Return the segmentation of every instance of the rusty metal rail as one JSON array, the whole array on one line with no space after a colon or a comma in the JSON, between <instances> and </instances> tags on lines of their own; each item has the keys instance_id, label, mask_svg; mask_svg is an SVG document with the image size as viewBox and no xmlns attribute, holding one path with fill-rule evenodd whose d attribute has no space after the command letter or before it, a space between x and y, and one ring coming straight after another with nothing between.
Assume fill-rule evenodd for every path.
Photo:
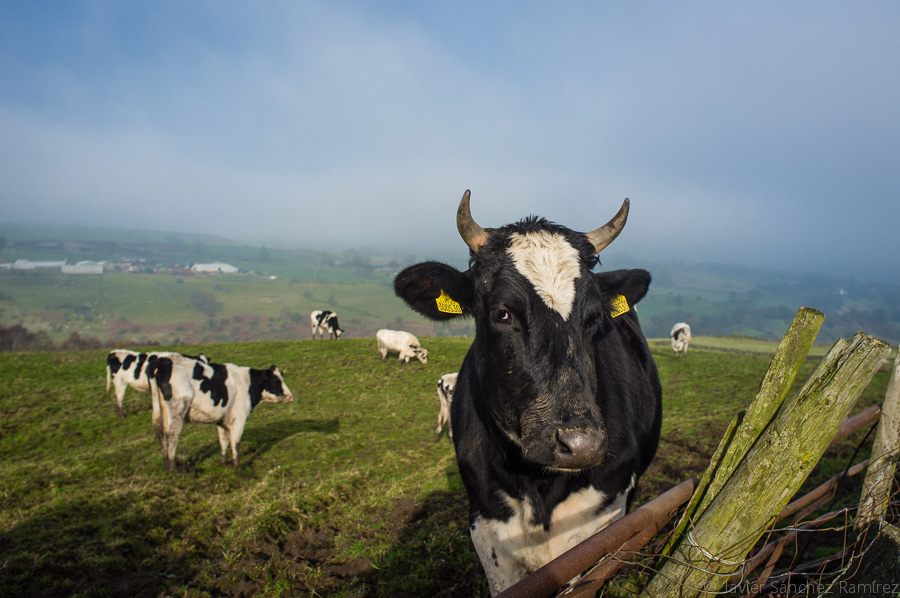
<instances>
[{"instance_id":1,"label":"rusty metal rail","mask_svg":"<svg viewBox=\"0 0 900 598\"><path fill-rule=\"evenodd\" d=\"M698 482L696 478L691 478L674 487L595 534L500 593L496 598L545 598L550 596L566 583L593 565L600 559L608 555L614 558L629 540L648 529L653 530L646 539L645 543L672 518L679 507L689 500Z\"/></svg>"},{"instance_id":2,"label":"rusty metal rail","mask_svg":"<svg viewBox=\"0 0 900 598\"><path fill-rule=\"evenodd\" d=\"M867 425L874 423L881 417L882 409L882 403L878 403L847 419L842 425L833 439L830 446L832 446L849 435Z\"/></svg>"}]
</instances>

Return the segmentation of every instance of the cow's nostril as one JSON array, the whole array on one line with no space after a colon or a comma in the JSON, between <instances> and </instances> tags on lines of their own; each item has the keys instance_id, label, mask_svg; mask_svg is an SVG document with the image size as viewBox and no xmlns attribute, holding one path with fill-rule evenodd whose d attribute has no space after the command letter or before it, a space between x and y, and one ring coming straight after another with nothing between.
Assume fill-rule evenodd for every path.
<instances>
[{"instance_id":1,"label":"cow's nostril","mask_svg":"<svg viewBox=\"0 0 900 598\"><path fill-rule=\"evenodd\" d=\"M601 450L603 442L603 434L598 430L556 430L556 444L554 452L554 465L559 468L566 469L583 469L599 464L602 458Z\"/></svg>"}]
</instances>

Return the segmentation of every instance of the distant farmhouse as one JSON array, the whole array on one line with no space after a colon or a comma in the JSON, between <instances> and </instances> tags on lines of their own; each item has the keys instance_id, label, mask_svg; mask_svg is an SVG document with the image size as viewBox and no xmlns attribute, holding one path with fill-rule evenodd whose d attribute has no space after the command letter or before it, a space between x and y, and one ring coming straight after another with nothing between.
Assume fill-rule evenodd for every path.
<instances>
[{"instance_id":1,"label":"distant farmhouse","mask_svg":"<svg viewBox=\"0 0 900 598\"><path fill-rule=\"evenodd\" d=\"M63 274L102 274L104 271L104 266L106 262L80 261L73 265L68 265L66 260L58 261L33 261L25 259L20 259L10 264L2 264L1 267L8 267L13 270L59 269Z\"/></svg>"},{"instance_id":2,"label":"distant farmhouse","mask_svg":"<svg viewBox=\"0 0 900 598\"><path fill-rule=\"evenodd\" d=\"M66 265L66 260L58 261L33 261L25 259L17 259L12 265L12 269L17 270L51 269L60 269Z\"/></svg>"},{"instance_id":3,"label":"distant farmhouse","mask_svg":"<svg viewBox=\"0 0 900 598\"><path fill-rule=\"evenodd\" d=\"M239 269L229 264L220 262L215 262L211 263L198 263L191 266L191 270L195 273L235 273L239 272Z\"/></svg>"},{"instance_id":4,"label":"distant farmhouse","mask_svg":"<svg viewBox=\"0 0 900 598\"><path fill-rule=\"evenodd\" d=\"M67 274L103 274L104 268L104 262L81 261L73 265L62 265L61 268L62 273Z\"/></svg>"}]
</instances>

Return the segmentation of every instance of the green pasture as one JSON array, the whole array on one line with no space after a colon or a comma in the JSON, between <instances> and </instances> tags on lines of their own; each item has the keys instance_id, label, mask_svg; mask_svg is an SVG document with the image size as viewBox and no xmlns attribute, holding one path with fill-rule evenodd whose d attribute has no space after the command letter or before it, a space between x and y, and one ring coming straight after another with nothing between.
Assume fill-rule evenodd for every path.
<instances>
[{"instance_id":1,"label":"green pasture","mask_svg":"<svg viewBox=\"0 0 900 598\"><path fill-rule=\"evenodd\" d=\"M205 274L188 276L175 274L109 273L101 275L66 275L56 271L20 271L0 270L0 325L21 324L33 332L44 331L55 341L61 341L73 332L122 345L153 342L162 344L240 340L260 340L309 338L308 314L315 309L330 309L338 313L347 338L372 336L378 328L404 326L415 333L438 334L441 328L426 322L395 297L389 279L362 279L348 270L334 269L337 273L325 282L297 282L296 278L262 276L255 274ZM217 306L212 313L197 309L191 298L198 294L210 296Z\"/></svg>"},{"instance_id":2,"label":"green pasture","mask_svg":"<svg viewBox=\"0 0 900 598\"><path fill-rule=\"evenodd\" d=\"M221 466L215 426L187 423L178 448L179 473L165 472L151 425L149 396L128 389L125 419L117 419L112 399L105 396L105 351L0 354L0 596L171 596L200 597L229 596L488 596L480 567L468 537L466 501L450 441L432 442L438 409L435 387L438 376L457 369L471 341L463 338L421 338L429 353L428 364L381 361L373 339L231 343L184 346L182 352L206 352L211 359L262 368L278 364L297 400L290 404L261 404L250 417L241 447L242 469ZM657 459L639 483L639 504L687 477L701 474L728 421L751 401L771 356L732 345L725 350L692 349L686 360L676 361L667 345L652 342L664 389L664 431ZM863 433L830 451L826 468L831 471L846 464ZM878 373L860 404L879 402L885 393L888 371ZM798 385L811 372L816 360L809 359Z\"/></svg>"}]
</instances>

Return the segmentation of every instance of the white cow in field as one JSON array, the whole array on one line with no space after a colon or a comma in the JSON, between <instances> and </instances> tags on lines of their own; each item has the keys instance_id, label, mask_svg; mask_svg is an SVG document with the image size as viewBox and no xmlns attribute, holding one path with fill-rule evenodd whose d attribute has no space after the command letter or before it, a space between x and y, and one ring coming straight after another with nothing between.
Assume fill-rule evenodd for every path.
<instances>
[{"instance_id":1,"label":"white cow in field","mask_svg":"<svg viewBox=\"0 0 900 598\"><path fill-rule=\"evenodd\" d=\"M161 445L165 469L174 470L176 448L184 422L213 423L217 425L223 465L227 463L227 449L231 446L234 467L239 467L239 445L246 421L252 410L261 402L290 402L294 399L278 368L274 365L264 371L230 364L207 363L178 356L157 358L147 369L153 406L153 425Z\"/></svg>"},{"instance_id":2,"label":"white cow in field","mask_svg":"<svg viewBox=\"0 0 900 598\"><path fill-rule=\"evenodd\" d=\"M674 325L670 333L671 345L677 360L686 355L689 343L692 339L691 330L688 324L683 322L679 322Z\"/></svg>"},{"instance_id":3,"label":"white cow in field","mask_svg":"<svg viewBox=\"0 0 900 598\"><path fill-rule=\"evenodd\" d=\"M126 389L130 386L141 393L149 390L149 384L146 375L146 368L149 363L161 356L181 355L177 353L165 352L142 353L123 349L117 349L109 352L107 359L106 395L109 396L111 383L115 390L116 411L119 417L124 417L123 403ZM203 354L196 356L185 356L197 360L208 361L207 357Z\"/></svg>"},{"instance_id":4,"label":"white cow in field","mask_svg":"<svg viewBox=\"0 0 900 598\"><path fill-rule=\"evenodd\" d=\"M376 337L378 344L378 349L382 357L382 361L386 361L388 353L399 353L399 359L404 361L404 363L408 363L411 358L415 357L423 364L427 363L427 357L428 351L421 346L417 338L410 332L381 329L376 333Z\"/></svg>"},{"instance_id":5,"label":"white cow in field","mask_svg":"<svg viewBox=\"0 0 900 598\"><path fill-rule=\"evenodd\" d=\"M434 440L435 442L439 441L443 430L446 425L449 437L452 441L453 436L450 421L450 408L454 391L456 386L458 374L454 372L443 375L437 382L437 390L440 404L440 408Z\"/></svg>"}]
</instances>

